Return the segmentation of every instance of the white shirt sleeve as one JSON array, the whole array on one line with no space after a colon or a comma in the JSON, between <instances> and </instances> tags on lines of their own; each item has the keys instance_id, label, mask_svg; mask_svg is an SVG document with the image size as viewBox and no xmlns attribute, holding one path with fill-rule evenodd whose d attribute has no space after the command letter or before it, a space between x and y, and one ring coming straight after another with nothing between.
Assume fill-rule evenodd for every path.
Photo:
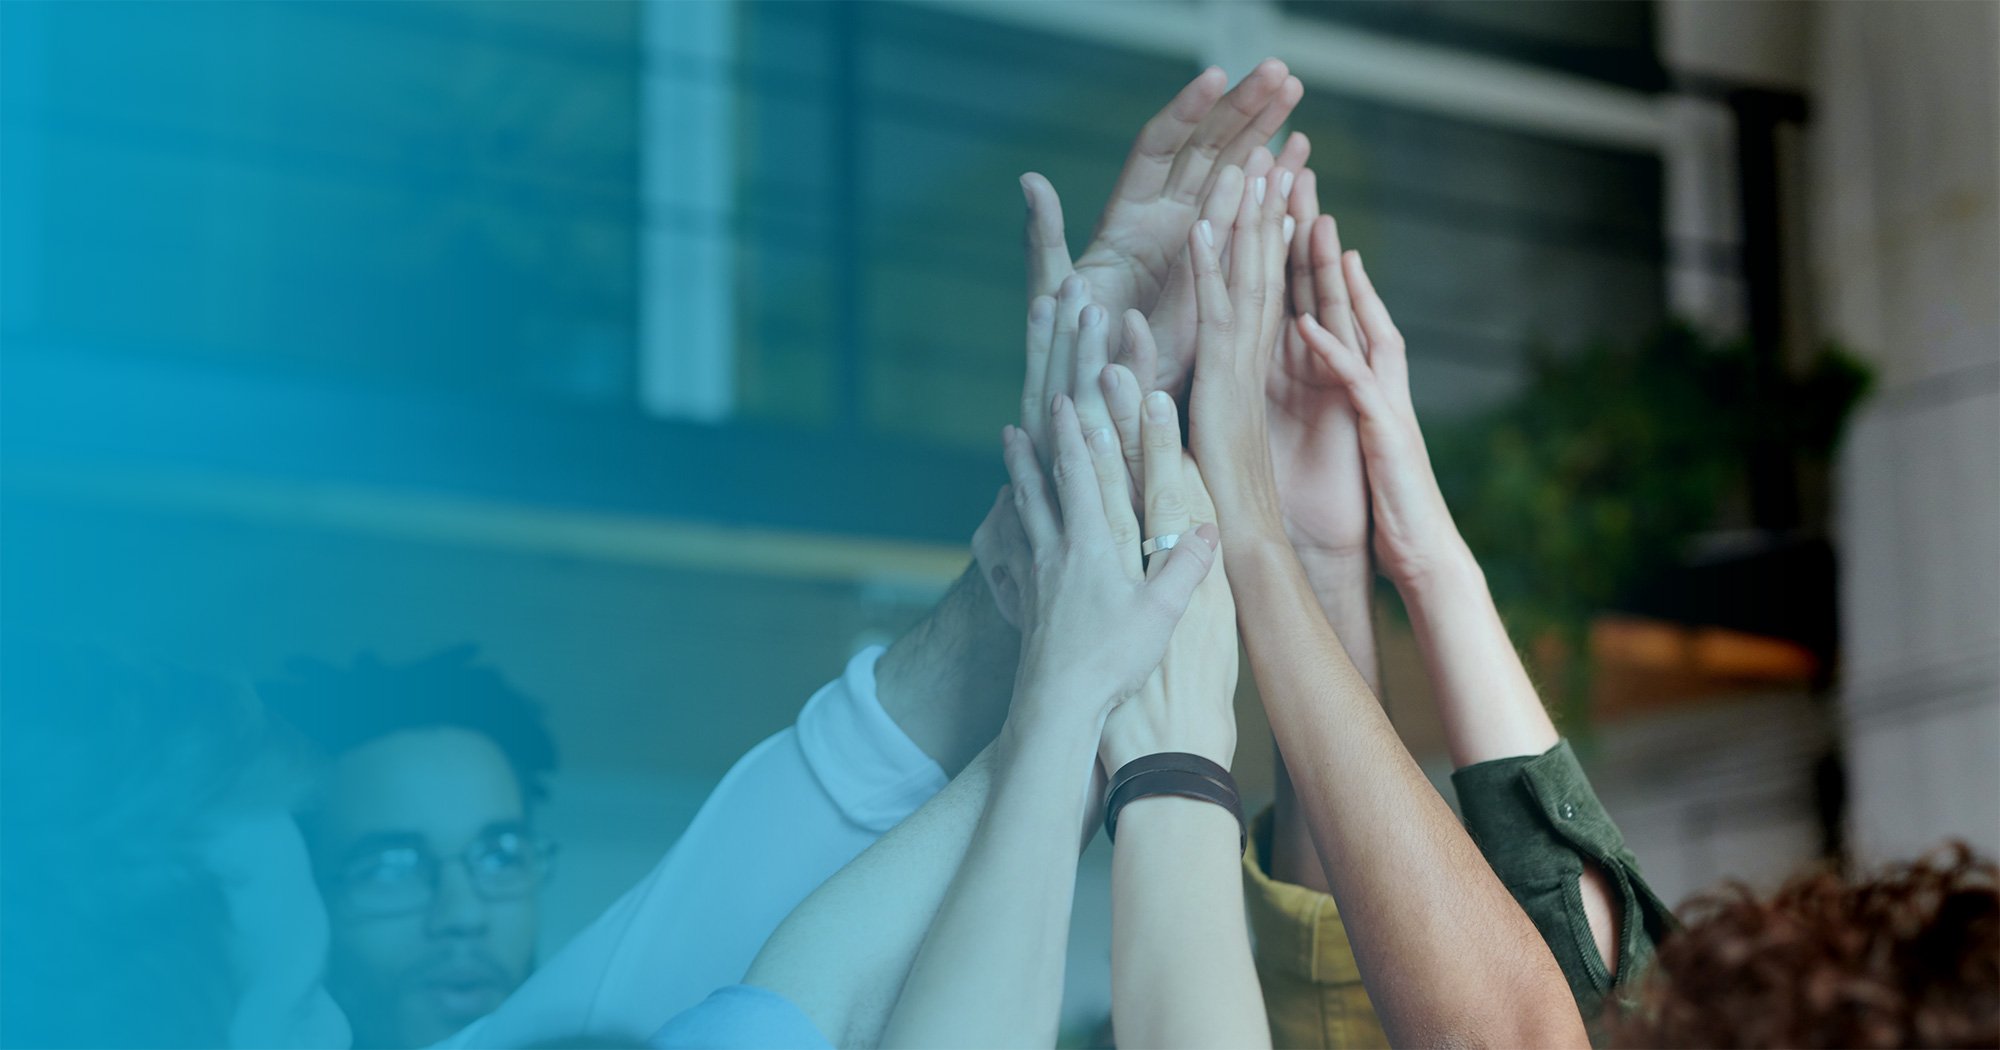
<instances>
[{"instance_id":1,"label":"white shirt sleeve","mask_svg":"<svg viewBox=\"0 0 2000 1050\"><path fill-rule=\"evenodd\" d=\"M855 655L839 678L818 690L802 710L795 725L761 742L735 764L706 800L686 831L646 877L553 957L495 1011L440 1045L447 1047L520 1046L585 1037L644 1039L717 988L739 982L770 933L812 890L946 785L944 771L906 736L881 707L876 696L874 667L883 650L876 646Z\"/></svg>"}]
</instances>

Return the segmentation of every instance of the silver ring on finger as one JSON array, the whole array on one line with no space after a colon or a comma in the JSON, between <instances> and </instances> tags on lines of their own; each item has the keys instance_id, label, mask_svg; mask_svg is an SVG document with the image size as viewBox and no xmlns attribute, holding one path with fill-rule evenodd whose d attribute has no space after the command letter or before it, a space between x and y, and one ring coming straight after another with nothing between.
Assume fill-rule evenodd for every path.
<instances>
[{"instance_id":1,"label":"silver ring on finger","mask_svg":"<svg viewBox=\"0 0 2000 1050\"><path fill-rule=\"evenodd\" d=\"M1142 557L1149 557L1157 553L1169 550L1175 547L1182 535L1178 533L1168 533L1144 540L1141 547Z\"/></svg>"}]
</instances>

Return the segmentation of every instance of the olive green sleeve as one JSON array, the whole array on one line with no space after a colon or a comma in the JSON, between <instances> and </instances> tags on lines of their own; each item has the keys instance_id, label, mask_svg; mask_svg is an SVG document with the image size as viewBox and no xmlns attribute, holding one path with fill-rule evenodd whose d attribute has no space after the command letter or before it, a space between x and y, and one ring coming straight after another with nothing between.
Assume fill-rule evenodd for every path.
<instances>
[{"instance_id":1,"label":"olive green sleeve","mask_svg":"<svg viewBox=\"0 0 2000 1050\"><path fill-rule=\"evenodd\" d=\"M1566 740L1538 756L1497 759L1468 766L1452 774L1466 827L1489 863L1541 933L1568 980L1579 1007L1586 1017L1595 1017L1608 993L1626 990L1648 967L1657 941L1673 927L1672 913L1647 885L1620 832L1602 806ZM1583 908L1580 881L1587 860L1598 865L1623 906L1615 981L1601 958Z\"/></svg>"}]
</instances>

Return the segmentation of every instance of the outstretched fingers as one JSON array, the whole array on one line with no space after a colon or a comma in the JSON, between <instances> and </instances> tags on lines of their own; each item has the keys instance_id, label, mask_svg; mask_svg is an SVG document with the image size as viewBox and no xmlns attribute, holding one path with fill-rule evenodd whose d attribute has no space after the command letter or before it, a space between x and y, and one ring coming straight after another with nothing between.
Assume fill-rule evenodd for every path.
<instances>
[{"instance_id":1,"label":"outstretched fingers","mask_svg":"<svg viewBox=\"0 0 2000 1050\"><path fill-rule=\"evenodd\" d=\"M1311 255L1310 278L1318 305L1313 314L1325 328L1346 345L1358 348L1362 346L1357 334L1352 304L1343 268L1341 244L1336 220L1330 215L1322 215L1315 222L1309 238Z\"/></svg>"},{"instance_id":2,"label":"outstretched fingers","mask_svg":"<svg viewBox=\"0 0 2000 1050\"><path fill-rule=\"evenodd\" d=\"M1074 397L1081 425L1086 432L1111 425L1098 378L1108 361L1110 323L1103 308L1093 303L1082 310L1071 375L1065 378L1062 389Z\"/></svg>"},{"instance_id":3,"label":"outstretched fingers","mask_svg":"<svg viewBox=\"0 0 2000 1050\"><path fill-rule=\"evenodd\" d=\"M1160 111L1147 121L1136 138L1114 189L1113 199L1148 201L1158 198L1166 189L1177 158L1222 97L1227 86L1227 75L1218 67L1211 66L1195 77Z\"/></svg>"},{"instance_id":4,"label":"outstretched fingers","mask_svg":"<svg viewBox=\"0 0 2000 1050\"><path fill-rule=\"evenodd\" d=\"M1089 283L1079 275L1072 274L1062 282L1055 304L1052 343L1045 384L1040 394L1042 410L1049 410L1052 403L1049 399L1056 394L1067 394L1074 373L1078 338L1084 310L1091 304ZM1033 431L1039 452L1046 463L1055 450L1050 430Z\"/></svg>"},{"instance_id":5,"label":"outstretched fingers","mask_svg":"<svg viewBox=\"0 0 2000 1050\"><path fill-rule=\"evenodd\" d=\"M1124 364L1137 382L1141 392L1158 388L1157 378L1159 354L1149 321L1144 313L1135 309L1128 309L1123 318L1125 329L1118 363Z\"/></svg>"},{"instance_id":6,"label":"outstretched fingers","mask_svg":"<svg viewBox=\"0 0 2000 1050\"><path fill-rule=\"evenodd\" d=\"M1245 182L1245 197L1254 198L1255 206L1260 207L1268 191L1267 187L1274 172L1274 161L1269 151L1261 148L1253 151L1242 169ZM1242 211L1243 200L1239 199L1237 212L1229 217L1230 221L1224 227L1228 233L1223 245L1222 262L1223 269L1228 273L1234 273L1236 246L1239 239L1234 220Z\"/></svg>"},{"instance_id":7,"label":"outstretched fingers","mask_svg":"<svg viewBox=\"0 0 2000 1050\"><path fill-rule=\"evenodd\" d=\"M1022 175L1020 181L1026 205L1024 232L1024 249L1027 271L1027 290L1030 297L1055 295L1060 285L1072 272L1072 263L1067 246L1061 203L1053 185L1043 176L1033 172Z\"/></svg>"},{"instance_id":8,"label":"outstretched fingers","mask_svg":"<svg viewBox=\"0 0 2000 1050\"><path fill-rule=\"evenodd\" d=\"M1134 579L1143 578L1143 566L1139 551L1141 539L1139 523L1131 500L1131 476L1117 438L1110 426L1106 425L1086 431L1085 441L1096 478L1112 548L1116 552L1122 568Z\"/></svg>"},{"instance_id":9,"label":"outstretched fingers","mask_svg":"<svg viewBox=\"0 0 2000 1050\"><path fill-rule=\"evenodd\" d=\"M1287 189L1280 189L1287 194L1286 234L1289 272L1288 286L1293 314L1299 316L1316 313L1320 307L1316 298L1317 282L1306 279L1312 272L1313 259L1311 252L1312 233L1317 228L1320 215L1317 195L1316 174L1309 168L1298 172L1292 185Z\"/></svg>"},{"instance_id":10,"label":"outstretched fingers","mask_svg":"<svg viewBox=\"0 0 2000 1050\"><path fill-rule=\"evenodd\" d=\"M1149 391L1159 387L1153 379L1158 371L1159 352L1152 333L1152 326L1138 310L1128 310L1125 316L1126 346L1125 369L1107 368L1100 373L1099 384L1134 482L1132 496L1136 505L1141 496L1142 467L1139 440L1139 423L1140 399Z\"/></svg>"},{"instance_id":11,"label":"outstretched fingers","mask_svg":"<svg viewBox=\"0 0 2000 1050\"><path fill-rule=\"evenodd\" d=\"M1031 550L1038 555L1051 551L1062 538L1061 521L1039 462L1034 442L1023 429L1011 426L1003 428L1003 457L1010 479L1015 508Z\"/></svg>"},{"instance_id":12,"label":"outstretched fingers","mask_svg":"<svg viewBox=\"0 0 2000 1050\"><path fill-rule=\"evenodd\" d=\"M1191 134L1174 158L1161 195L1182 204L1194 204L1211 182L1213 173L1220 167L1241 163L1249 149L1241 150L1242 156L1236 155L1236 144L1284 87L1289 75L1282 61L1267 59L1222 97ZM1265 141L1276 131L1264 135Z\"/></svg>"},{"instance_id":13,"label":"outstretched fingers","mask_svg":"<svg viewBox=\"0 0 2000 1050\"><path fill-rule=\"evenodd\" d=\"M1282 128L1303 96L1303 84L1297 77L1287 74L1280 80L1262 108L1251 121L1219 154L1220 164L1242 163L1256 151L1265 149ZM1273 59L1258 68L1262 71L1272 64L1282 65Z\"/></svg>"},{"instance_id":14,"label":"outstretched fingers","mask_svg":"<svg viewBox=\"0 0 2000 1050\"><path fill-rule=\"evenodd\" d=\"M1283 233L1283 224L1288 215L1288 193L1294 188L1291 173L1279 170L1274 166L1267 175L1258 214L1259 234L1258 248L1263 254L1260 266L1262 286L1261 296L1260 348L1269 348L1278 331L1278 323L1284 312L1285 272L1288 245Z\"/></svg>"},{"instance_id":15,"label":"outstretched fingers","mask_svg":"<svg viewBox=\"0 0 2000 1050\"><path fill-rule=\"evenodd\" d=\"M1336 337L1311 314L1297 319L1298 331L1308 348L1338 379L1346 391L1357 417L1364 426L1388 423L1395 414L1394 406L1385 393L1379 377L1355 346Z\"/></svg>"},{"instance_id":16,"label":"outstretched fingers","mask_svg":"<svg viewBox=\"0 0 2000 1050\"><path fill-rule=\"evenodd\" d=\"M1303 173L1310 158L1311 146L1310 139L1304 133L1293 131L1287 138L1276 159L1277 167L1298 174Z\"/></svg>"},{"instance_id":17,"label":"outstretched fingers","mask_svg":"<svg viewBox=\"0 0 2000 1050\"><path fill-rule=\"evenodd\" d=\"M1048 413L1048 376L1053 350L1056 301L1045 295L1036 297L1030 304L1027 315L1025 346L1025 372L1019 414L1021 424L1032 435L1040 435L1046 440Z\"/></svg>"},{"instance_id":18,"label":"outstretched fingers","mask_svg":"<svg viewBox=\"0 0 2000 1050\"><path fill-rule=\"evenodd\" d=\"M1101 540L1109 530L1096 470L1077 415L1074 401L1066 395L1059 394L1054 397L1052 427L1056 447L1052 472L1057 496L1061 506L1061 519L1066 535L1075 540L1093 542Z\"/></svg>"},{"instance_id":19,"label":"outstretched fingers","mask_svg":"<svg viewBox=\"0 0 2000 1050\"><path fill-rule=\"evenodd\" d=\"M1184 457L1175 404L1166 393L1155 391L1145 396L1142 423L1146 537L1156 541L1173 542L1192 528L1185 491L1182 466Z\"/></svg>"},{"instance_id":20,"label":"outstretched fingers","mask_svg":"<svg viewBox=\"0 0 2000 1050\"><path fill-rule=\"evenodd\" d=\"M1188 246L1195 288L1197 372L1201 367L1226 368L1228 356L1232 349L1229 338L1235 327L1235 310L1221 269L1216 242L1216 224L1204 219L1196 223L1190 233Z\"/></svg>"},{"instance_id":21,"label":"outstretched fingers","mask_svg":"<svg viewBox=\"0 0 2000 1050\"><path fill-rule=\"evenodd\" d=\"M1249 180L1249 188L1241 200L1230 236L1227 284L1232 311L1232 320L1237 328L1249 333L1260 321L1265 290L1264 283L1265 255L1263 241L1262 209L1269 192L1266 178L1259 174Z\"/></svg>"},{"instance_id":22,"label":"outstretched fingers","mask_svg":"<svg viewBox=\"0 0 2000 1050\"><path fill-rule=\"evenodd\" d=\"M1415 418L1409 391L1408 367L1404 341L1364 267L1358 251L1347 251L1343 257L1346 285L1352 300L1353 312L1361 334L1366 340L1370 367L1400 407L1411 419Z\"/></svg>"}]
</instances>

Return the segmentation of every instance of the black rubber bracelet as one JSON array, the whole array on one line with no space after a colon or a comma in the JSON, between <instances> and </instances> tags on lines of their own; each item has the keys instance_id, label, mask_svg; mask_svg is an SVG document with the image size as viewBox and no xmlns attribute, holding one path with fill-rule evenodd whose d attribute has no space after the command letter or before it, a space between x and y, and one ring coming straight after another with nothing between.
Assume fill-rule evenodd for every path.
<instances>
[{"instance_id":1,"label":"black rubber bracelet","mask_svg":"<svg viewBox=\"0 0 2000 1050\"><path fill-rule=\"evenodd\" d=\"M1161 752L1143 756L1127 763L1114 772L1107 785L1106 794L1107 801L1125 781L1142 774L1160 770L1174 770L1202 775L1233 794L1237 792L1235 781L1228 769L1200 755L1182 752Z\"/></svg>"},{"instance_id":2,"label":"black rubber bracelet","mask_svg":"<svg viewBox=\"0 0 2000 1050\"><path fill-rule=\"evenodd\" d=\"M1165 795L1193 798L1214 803L1228 810L1239 824L1239 850L1247 843L1247 824L1235 782L1227 770L1198 756L1180 753L1147 756L1120 769L1106 795L1106 833L1115 843L1115 830L1119 815L1125 806L1140 798Z\"/></svg>"}]
</instances>

